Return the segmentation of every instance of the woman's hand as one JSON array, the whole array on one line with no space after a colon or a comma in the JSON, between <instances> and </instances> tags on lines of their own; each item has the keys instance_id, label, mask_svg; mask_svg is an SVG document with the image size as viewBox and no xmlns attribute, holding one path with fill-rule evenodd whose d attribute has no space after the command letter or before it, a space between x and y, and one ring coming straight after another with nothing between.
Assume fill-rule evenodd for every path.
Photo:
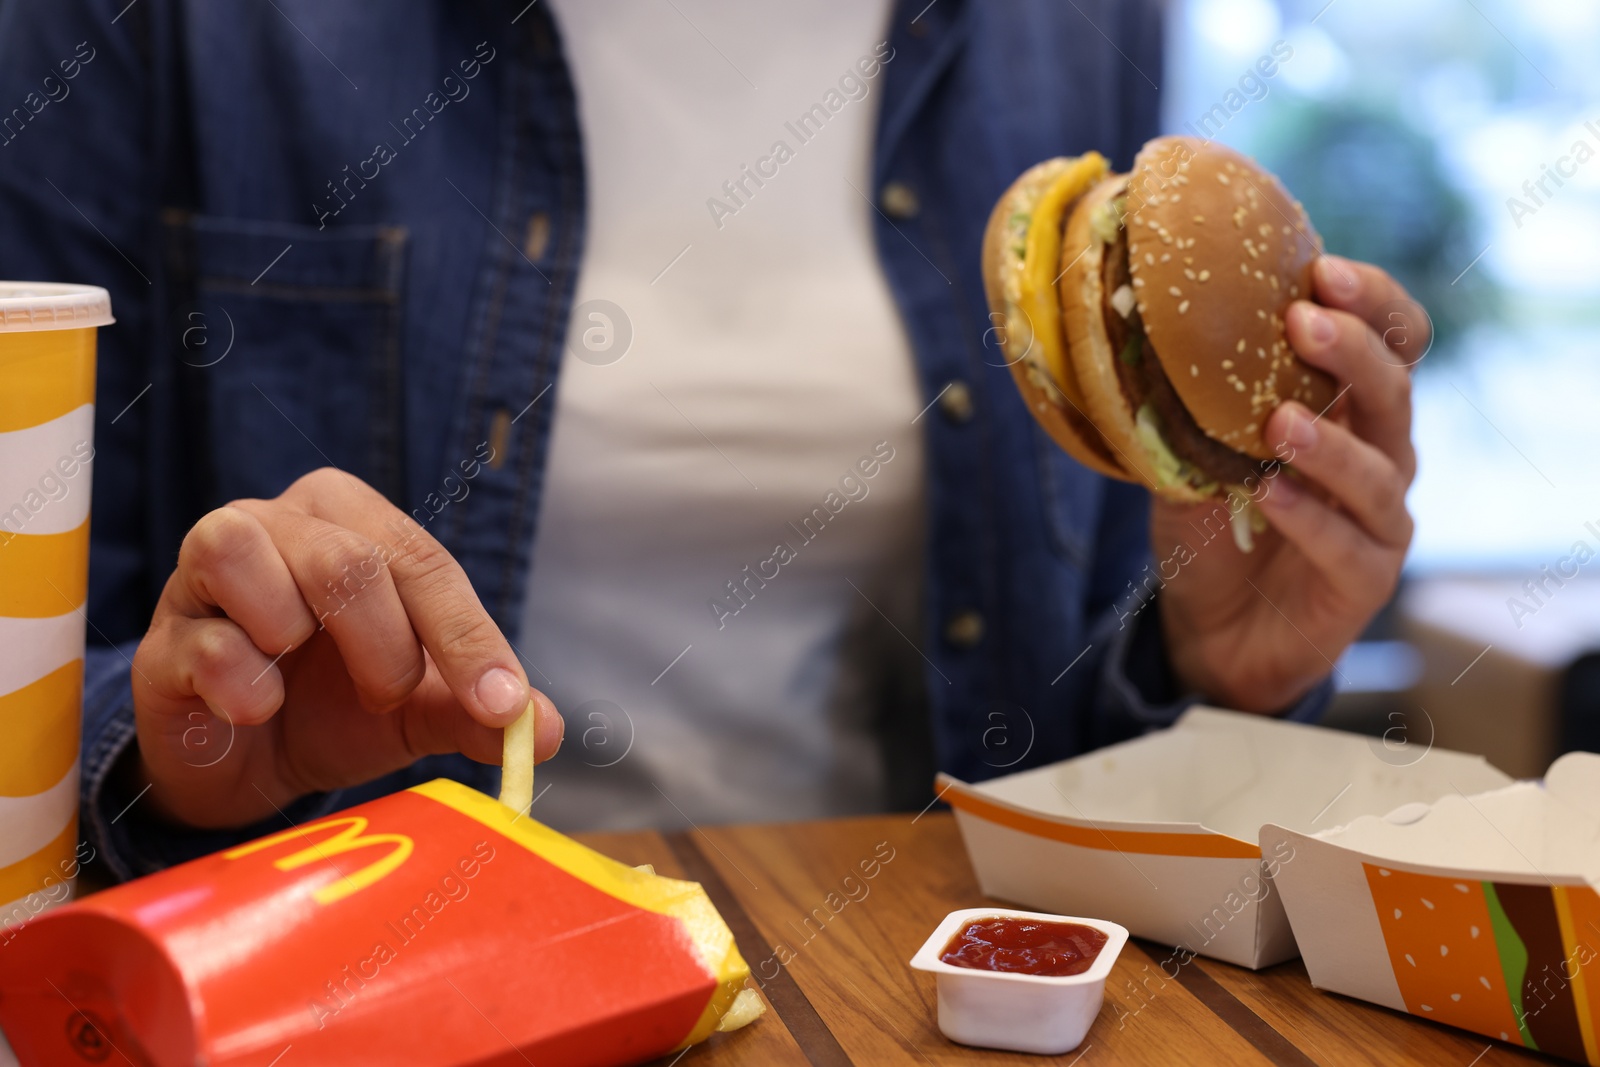
<instances>
[{"instance_id":1,"label":"woman's hand","mask_svg":"<svg viewBox=\"0 0 1600 1067\"><path fill-rule=\"evenodd\" d=\"M1189 545L1193 555L1163 587L1158 603L1172 664L1182 684L1228 706L1261 712L1286 708L1334 668L1334 662L1393 594L1414 526L1404 501L1417 465L1410 438L1411 394L1409 370L1431 342L1426 316L1393 279L1376 267L1325 255L1315 265L1315 303L1298 301L1288 314L1288 339L1303 360L1332 374L1340 385L1339 398L1325 414L1288 401L1277 408L1266 425L1267 439L1294 470L1266 479L1256 497L1270 528L1250 553L1240 553L1229 537L1201 540L1218 508L1226 528L1227 506L1154 504L1151 539L1158 559L1171 560L1176 545Z\"/></svg>"},{"instance_id":2,"label":"woman's hand","mask_svg":"<svg viewBox=\"0 0 1600 1067\"><path fill-rule=\"evenodd\" d=\"M538 755L548 759L560 744L563 723L548 699L530 687L516 656L477 598L464 571L437 541L370 487L342 471L328 468L305 475L275 500L238 500L203 517L189 533L132 666L138 744L137 789L149 783L149 802L166 818L202 827L238 826L257 820L308 793L359 784L406 766L426 754L460 752L480 762L499 763L502 728L536 702Z\"/></svg>"}]
</instances>

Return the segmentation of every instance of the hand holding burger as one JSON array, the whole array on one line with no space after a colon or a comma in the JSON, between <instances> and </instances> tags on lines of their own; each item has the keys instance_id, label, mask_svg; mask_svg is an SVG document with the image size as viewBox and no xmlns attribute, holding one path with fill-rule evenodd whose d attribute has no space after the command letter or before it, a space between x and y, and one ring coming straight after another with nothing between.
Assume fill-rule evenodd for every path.
<instances>
[{"instance_id":1,"label":"hand holding burger","mask_svg":"<svg viewBox=\"0 0 1600 1067\"><path fill-rule=\"evenodd\" d=\"M1315 684L1393 592L1413 528L1403 500L1416 468L1410 437L1410 380L1400 351L1427 351L1427 319L1413 302L1399 324L1388 310L1407 298L1402 288L1378 268L1321 254L1321 243L1305 214L1274 177L1240 154L1214 143L1175 137L1149 142L1127 175L1111 174L1098 154L1046 161L1025 172L998 201L985 236L984 271L989 300L1015 380L1033 414L1056 442L1091 470L1147 486L1153 492L1152 547L1161 566L1158 611L1179 683L1232 707L1263 711L1286 707Z\"/></svg>"}]
</instances>

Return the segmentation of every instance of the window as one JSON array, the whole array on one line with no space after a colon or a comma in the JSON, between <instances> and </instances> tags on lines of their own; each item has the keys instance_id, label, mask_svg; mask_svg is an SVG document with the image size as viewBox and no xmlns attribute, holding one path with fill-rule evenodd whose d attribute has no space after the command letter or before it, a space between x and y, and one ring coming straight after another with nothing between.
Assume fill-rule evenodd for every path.
<instances>
[{"instance_id":1,"label":"window","mask_svg":"<svg viewBox=\"0 0 1600 1067\"><path fill-rule=\"evenodd\" d=\"M1583 524L1600 519L1600 211L1600 3L1545 0L1178 0L1171 9L1165 79L1167 129L1212 137L1257 157L1303 201L1331 251L1377 262L1399 277L1434 316L1438 341L1415 371L1415 427L1421 467L1410 500L1418 524L1409 572L1536 569L1584 539L1600 542Z\"/></svg>"}]
</instances>

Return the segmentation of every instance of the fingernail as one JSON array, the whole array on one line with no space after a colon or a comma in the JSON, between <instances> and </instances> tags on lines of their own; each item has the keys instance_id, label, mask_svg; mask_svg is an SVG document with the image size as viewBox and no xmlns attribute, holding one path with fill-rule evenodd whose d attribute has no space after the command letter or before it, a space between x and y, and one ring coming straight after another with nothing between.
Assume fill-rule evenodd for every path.
<instances>
[{"instance_id":1,"label":"fingernail","mask_svg":"<svg viewBox=\"0 0 1600 1067\"><path fill-rule=\"evenodd\" d=\"M510 719L521 713L526 707L529 697L527 686L514 674L505 668L495 667L484 673L476 683L474 692L483 708L498 718Z\"/></svg>"},{"instance_id":2,"label":"fingernail","mask_svg":"<svg viewBox=\"0 0 1600 1067\"><path fill-rule=\"evenodd\" d=\"M1354 295L1358 287L1358 275L1351 263L1342 257L1325 254L1318 262L1319 279L1324 286L1344 296Z\"/></svg>"},{"instance_id":3,"label":"fingernail","mask_svg":"<svg viewBox=\"0 0 1600 1067\"><path fill-rule=\"evenodd\" d=\"M1316 307L1308 305L1303 313L1305 326L1312 340L1319 345L1324 346L1332 342L1336 335L1336 328L1331 316Z\"/></svg>"},{"instance_id":4,"label":"fingernail","mask_svg":"<svg viewBox=\"0 0 1600 1067\"><path fill-rule=\"evenodd\" d=\"M1301 498L1302 490L1287 474L1281 474L1273 480L1268 493L1263 496L1260 502L1270 507L1288 507L1293 505Z\"/></svg>"},{"instance_id":5,"label":"fingernail","mask_svg":"<svg viewBox=\"0 0 1600 1067\"><path fill-rule=\"evenodd\" d=\"M537 753L541 762L550 758L558 751L564 739L565 726L564 720L550 701L541 694L536 693L534 698L535 706L535 730Z\"/></svg>"},{"instance_id":6,"label":"fingernail","mask_svg":"<svg viewBox=\"0 0 1600 1067\"><path fill-rule=\"evenodd\" d=\"M1319 436L1319 431L1313 420L1300 411L1292 411L1289 416L1289 423L1285 432L1285 439L1297 451L1309 451L1316 446Z\"/></svg>"}]
</instances>

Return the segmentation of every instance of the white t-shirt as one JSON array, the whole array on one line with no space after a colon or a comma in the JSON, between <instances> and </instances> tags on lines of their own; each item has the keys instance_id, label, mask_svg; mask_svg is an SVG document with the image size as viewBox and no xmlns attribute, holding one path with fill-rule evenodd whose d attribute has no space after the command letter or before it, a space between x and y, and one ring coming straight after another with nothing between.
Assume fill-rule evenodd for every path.
<instances>
[{"instance_id":1,"label":"white t-shirt","mask_svg":"<svg viewBox=\"0 0 1600 1067\"><path fill-rule=\"evenodd\" d=\"M552 0L578 93L588 175L588 240L561 379L527 605L518 644L533 679L567 716L565 748L540 774L535 818L568 829L804 818L872 810L884 804L882 756L873 728L886 672L913 669L924 506L920 398L908 341L875 256L871 164L889 0L830 0L802 5L711 0Z\"/></svg>"}]
</instances>

